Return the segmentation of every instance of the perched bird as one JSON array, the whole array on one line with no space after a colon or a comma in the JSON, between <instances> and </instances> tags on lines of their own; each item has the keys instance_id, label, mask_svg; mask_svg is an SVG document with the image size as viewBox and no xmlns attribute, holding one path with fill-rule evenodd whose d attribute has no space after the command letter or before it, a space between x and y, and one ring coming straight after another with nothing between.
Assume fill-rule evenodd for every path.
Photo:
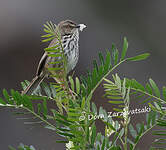
<instances>
[{"instance_id":1,"label":"perched bird","mask_svg":"<svg viewBox=\"0 0 166 150\"><path fill-rule=\"evenodd\" d=\"M64 20L66 21L61 21L57 26L58 32L59 32L61 37L61 41L63 48L64 54L66 58L66 67L67 73L74 69L78 61L79 55L79 44L78 46L79 38L79 31L82 31L86 26L83 24L77 24L74 22L70 20ZM48 56L48 52L45 52L40 61L39 62L37 70L36 75L33 79L29 85L22 93L23 94L31 95L33 92L37 87L43 80L45 78L49 76L50 74L55 75L59 74L61 72L55 71L49 71L48 68L51 68L56 67L57 64L50 64L50 62L56 62L58 58L59 59L62 59L60 58L52 57ZM52 40L48 47L52 47L56 46L57 42L57 38L56 38ZM60 79L56 79L57 82ZM59 65L61 65L60 63ZM61 73L63 73L62 71Z\"/></svg>"}]
</instances>

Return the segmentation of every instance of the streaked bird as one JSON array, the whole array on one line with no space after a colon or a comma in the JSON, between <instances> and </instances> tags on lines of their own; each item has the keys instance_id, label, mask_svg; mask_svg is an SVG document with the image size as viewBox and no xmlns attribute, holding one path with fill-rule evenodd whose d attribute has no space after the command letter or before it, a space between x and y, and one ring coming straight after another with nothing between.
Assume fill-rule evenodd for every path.
<instances>
[{"instance_id":1,"label":"streaked bird","mask_svg":"<svg viewBox=\"0 0 166 150\"><path fill-rule=\"evenodd\" d=\"M82 31L86 26L83 24L77 24L74 22L70 20L64 20L66 21L61 21L57 26L58 32L60 33L62 46L63 46L64 54L66 58L66 67L67 73L74 69L78 61L79 57L79 31ZM48 68L52 68L57 67L55 63L50 64L50 62L55 62L63 58L58 57L60 58L48 56L48 52L45 52L40 61L39 62L37 70L36 75L33 79L29 85L22 93L23 94L31 95L33 92L37 87L43 80L44 78L49 77L50 74L55 75L55 76L61 73L63 74L63 72L55 71L49 71ZM52 40L48 47L55 47L57 43L57 38L56 38ZM56 78L56 82L57 81L61 79ZM50 52L53 53L55 52ZM60 65L62 64L57 64ZM62 66L57 66L60 67Z\"/></svg>"}]
</instances>

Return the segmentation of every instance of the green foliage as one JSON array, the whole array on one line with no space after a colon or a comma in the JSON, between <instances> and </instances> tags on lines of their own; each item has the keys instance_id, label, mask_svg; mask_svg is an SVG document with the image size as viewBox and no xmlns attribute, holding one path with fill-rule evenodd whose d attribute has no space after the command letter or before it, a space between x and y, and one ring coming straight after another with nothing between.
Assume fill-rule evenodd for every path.
<instances>
[{"instance_id":1,"label":"green foliage","mask_svg":"<svg viewBox=\"0 0 166 150\"><path fill-rule=\"evenodd\" d=\"M108 102L112 104L118 105L116 106L118 107L114 107L113 110L119 112L123 112L123 109L126 107L130 107L128 106L129 102L129 96L130 88L127 89L126 86L126 81L125 77L123 81L122 80L122 83L120 77L116 74L115 76L113 75L114 82L111 81L107 79L104 79L107 83L104 84L105 91L105 95L109 100Z\"/></svg>"},{"instance_id":2,"label":"green foliage","mask_svg":"<svg viewBox=\"0 0 166 150\"><path fill-rule=\"evenodd\" d=\"M157 147L161 146L166 148L166 141L165 143L166 135L166 117L165 119L166 113L165 108L164 106L164 111L162 106L165 104L166 104L166 103L163 103L162 104L159 102L153 102L153 104L149 103L150 106L152 110L159 113L162 117L161 116L158 120L157 118L157 125L162 128L159 130L157 130L153 131L153 134L156 135L156 138L154 142L153 143L156 148L159 148Z\"/></svg>"},{"instance_id":3,"label":"green foliage","mask_svg":"<svg viewBox=\"0 0 166 150\"><path fill-rule=\"evenodd\" d=\"M40 118L40 123L44 123L47 122L46 120L48 113L47 102L46 97L40 96L34 96L22 95L17 91L11 90L10 94L4 89L3 91L4 99L1 98L1 106L6 107L20 108L25 110L25 113L21 113L27 115L27 112L29 112L35 115L36 121L32 122L28 122L32 124L39 123L39 121L36 120ZM40 99L40 104L39 102L36 109L35 110L35 105L33 105L33 101L39 101ZM31 119L31 118L32 117L28 118Z\"/></svg>"},{"instance_id":4,"label":"green foliage","mask_svg":"<svg viewBox=\"0 0 166 150\"><path fill-rule=\"evenodd\" d=\"M63 85L68 86L66 79L67 75L67 67L66 63L67 63L62 44L61 37L58 27L59 26L57 26L51 22L47 22L44 26L44 31L48 34L41 36L46 39L42 40L43 42L47 42L48 41L53 40L53 44L50 44L49 47L48 47L44 49L48 56L53 58L51 63L50 61L49 64L54 65L54 66L55 67L49 67L48 70L53 74L51 75L54 79L55 77L57 82L57 80L57 79L64 79L60 81L58 80L58 82L61 84L65 84ZM58 71L64 73L54 73L55 71L58 72ZM55 66L56 65L56 68Z\"/></svg>"},{"instance_id":5,"label":"green foliage","mask_svg":"<svg viewBox=\"0 0 166 150\"><path fill-rule=\"evenodd\" d=\"M60 33L58 32L57 31L57 26L53 23L50 21L51 22L46 22L46 24L44 24L44 28L45 26L44 31L44 32L48 33L42 36L42 37L46 39L42 40L42 42L46 42L51 41L56 38L60 36L61 35L56 35Z\"/></svg>"},{"instance_id":6,"label":"green foliage","mask_svg":"<svg viewBox=\"0 0 166 150\"><path fill-rule=\"evenodd\" d=\"M98 133L96 137L95 149L97 150L101 150L108 149L111 147L112 142L110 142L108 138L104 136L100 133Z\"/></svg>"},{"instance_id":7,"label":"green foliage","mask_svg":"<svg viewBox=\"0 0 166 150\"><path fill-rule=\"evenodd\" d=\"M125 58L128 47L128 43L126 37L124 39L123 48L121 56L121 60L124 60Z\"/></svg>"},{"instance_id":8,"label":"green foliage","mask_svg":"<svg viewBox=\"0 0 166 150\"><path fill-rule=\"evenodd\" d=\"M142 54L134 57L126 58L125 58L128 46L128 43L126 38L124 38L123 50L122 51L121 57L119 57L119 52L117 48L116 48L114 44L112 45L112 49L106 51L105 58L101 52L99 52L99 65L95 59L93 62L94 66L92 70L92 71L87 73L87 77L85 77L81 76L81 80L84 85L85 86L81 86L81 88L83 96L89 96L90 93L91 95L104 79L105 78L115 69L122 63L126 61L137 61L146 59L149 55L149 53Z\"/></svg>"},{"instance_id":9,"label":"green foliage","mask_svg":"<svg viewBox=\"0 0 166 150\"><path fill-rule=\"evenodd\" d=\"M39 124L50 130L56 131L56 133L65 138L57 143L65 143L67 149L82 150L127 150L129 146L131 150L136 149L137 144L144 135L155 127L155 126L166 127L166 122L165 118L166 112L163 108L163 106L166 102L166 87L163 87L161 92L156 83L152 79L144 86L134 79L120 78L118 74L112 75L112 79L108 79L108 76L121 64L128 61L137 61L146 59L149 55L148 53L141 54L137 56L126 58L128 46L127 38L124 38L122 52L119 51L113 43L111 50L107 50L105 54L99 52L99 62L96 60L93 61L93 67L91 71L88 71L86 76L83 76L74 78L70 76L67 81L66 59L64 55L60 34L57 26L51 22L47 22L44 26L45 35L43 35L43 42L47 42L51 40L56 40L54 45L45 48L45 52L51 57L56 59L58 61L50 62L52 64L57 64L56 67L50 67L49 69L52 74L51 76L56 79L63 78L60 82L45 84L47 83L42 82L31 95L23 95L13 89L9 91L5 90L5 89L1 92L3 96L0 100L0 107L7 107L20 108L25 111L20 115L27 116L25 124ZM146 114L146 122L137 123L134 127L131 122L130 117L128 113L130 105L130 97L131 95L136 97L138 99L142 99L141 103L148 103L152 111ZM104 96L108 99L108 103L114 106L113 110L121 115L110 116L103 107L97 107L94 102L91 102L94 92L104 80L104 84L103 84L105 92ZM159 131L155 130L154 134L160 136L160 137L155 140L152 149L165 142L166 130L164 129ZM101 120L105 129L105 133L103 136L97 129L96 123L97 118ZM21 144L18 148L18 150L34 150L34 147ZM26 80L21 83L23 90L29 85L29 81ZM47 106L49 102L55 104L51 109ZM64 72L63 74L54 74L55 71ZM16 150L16 149L10 146L10 150ZM92 119L88 119L90 115Z\"/></svg>"},{"instance_id":10,"label":"green foliage","mask_svg":"<svg viewBox=\"0 0 166 150\"><path fill-rule=\"evenodd\" d=\"M135 149L136 146L138 142L142 137L147 132L157 125L162 126L166 126L166 122L165 118L166 112L163 108L165 92L165 87L163 87L163 91L162 96L163 94L163 99L161 99L161 96L160 91L158 87L155 82L151 79L149 79L149 83L147 83L145 87L138 82L134 79L130 80L125 78L122 80L119 78L117 74L112 76L114 81L107 80L109 79L103 79L108 83L104 84L104 86L106 95L108 99L110 99L109 103L114 104L118 106L113 108L115 111L122 112L124 107L126 107L125 102L125 93L129 93L126 97L130 98L129 97L129 95L136 95L137 98L142 99L143 99L143 103L147 102L148 101L153 101L149 105L153 111L152 111L148 113L146 118L147 122L146 124L142 123L138 123L136 126L136 131L130 122L129 127L129 129L130 133L133 138L131 141L131 139L127 139L127 140L130 144L130 150ZM154 144L162 144L162 146L163 146L165 139L165 137L158 139L155 140ZM161 130L159 131L155 131L154 133L155 135L166 136L165 131L166 130ZM162 115L160 117L156 114L159 113ZM128 90L131 89L131 94L126 90L130 91ZM154 100L155 98L156 102L152 100ZM129 99L127 100L129 103ZM144 96L145 100L143 98Z\"/></svg>"},{"instance_id":11,"label":"green foliage","mask_svg":"<svg viewBox=\"0 0 166 150\"><path fill-rule=\"evenodd\" d=\"M80 96L81 94L81 86L83 86L83 84L81 84L79 78L77 77L76 76L75 80L70 76L69 75L69 80L70 86L72 91L75 96Z\"/></svg>"},{"instance_id":12,"label":"green foliage","mask_svg":"<svg viewBox=\"0 0 166 150\"><path fill-rule=\"evenodd\" d=\"M162 91L161 93L159 89L159 88L155 82L151 79L149 79L149 82L144 86L138 82L134 79L131 80L127 79L127 87L130 87L134 92L130 93L137 96L135 97L143 100L142 103L144 103L148 102L149 105L151 109L155 112L160 114L160 117L157 117L157 116L153 114L153 115L149 113L149 116L147 116L147 126L144 125L145 129L148 130L157 125L158 126L163 128L163 127L165 128L159 131L158 130L153 132L154 135L158 135L162 137L158 138L157 137L153 144L157 146L155 148L161 149L160 148L159 146L161 145L166 147L165 140L166 133L165 135L166 127L166 118L165 120L166 113L165 109L166 101L166 96L165 98L166 93L165 86L163 86Z\"/></svg>"},{"instance_id":13,"label":"green foliage","mask_svg":"<svg viewBox=\"0 0 166 150\"><path fill-rule=\"evenodd\" d=\"M149 53L145 53L134 57L128 58L128 60L133 61L138 61L146 59L148 57L149 57L150 54Z\"/></svg>"},{"instance_id":14,"label":"green foliage","mask_svg":"<svg viewBox=\"0 0 166 150\"><path fill-rule=\"evenodd\" d=\"M15 147L9 146L9 148L11 150L36 150L32 145L30 146L25 145L21 143L18 147L18 149L13 148Z\"/></svg>"},{"instance_id":15,"label":"green foliage","mask_svg":"<svg viewBox=\"0 0 166 150\"><path fill-rule=\"evenodd\" d=\"M163 89L162 98L160 92L160 91L156 83L151 79L149 79L149 82L144 86L134 79L127 79L126 81L127 87L130 87L134 92L130 94L134 95L138 95L137 96L140 100L142 97L143 101L142 103L153 101L153 100L162 102L163 104L166 100L164 94L165 96L165 87L163 87Z\"/></svg>"},{"instance_id":16,"label":"green foliage","mask_svg":"<svg viewBox=\"0 0 166 150\"><path fill-rule=\"evenodd\" d=\"M137 123L135 128L134 126L133 128L133 126L130 122L129 126L129 130L131 135L133 139L128 139L128 140L130 144L130 149L133 150L134 150L137 144L144 134L145 134L155 126L156 126L156 121L158 117L157 113L152 111L146 114L146 123L142 122L143 123Z\"/></svg>"}]
</instances>

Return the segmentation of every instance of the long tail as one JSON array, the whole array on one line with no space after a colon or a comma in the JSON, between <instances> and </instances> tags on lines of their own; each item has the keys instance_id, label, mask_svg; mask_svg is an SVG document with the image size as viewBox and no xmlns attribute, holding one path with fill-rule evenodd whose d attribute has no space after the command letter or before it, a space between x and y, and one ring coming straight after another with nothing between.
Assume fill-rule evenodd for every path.
<instances>
[{"instance_id":1,"label":"long tail","mask_svg":"<svg viewBox=\"0 0 166 150\"><path fill-rule=\"evenodd\" d=\"M22 96L24 94L31 95L35 89L36 89L39 84L40 86L40 84L43 80L45 77L46 76L37 76L34 78L33 79L29 85L27 87L22 93Z\"/></svg>"}]
</instances>

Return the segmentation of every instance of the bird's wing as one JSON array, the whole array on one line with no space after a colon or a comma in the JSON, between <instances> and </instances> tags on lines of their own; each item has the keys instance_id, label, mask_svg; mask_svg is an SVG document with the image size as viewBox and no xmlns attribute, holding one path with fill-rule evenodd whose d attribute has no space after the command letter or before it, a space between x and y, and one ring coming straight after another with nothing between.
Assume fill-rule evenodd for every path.
<instances>
[{"instance_id":1,"label":"bird's wing","mask_svg":"<svg viewBox=\"0 0 166 150\"><path fill-rule=\"evenodd\" d=\"M40 76L41 72L42 72L46 62L47 58L48 57L47 52L45 52L39 62L37 69L36 75L39 76Z\"/></svg>"},{"instance_id":2,"label":"bird's wing","mask_svg":"<svg viewBox=\"0 0 166 150\"><path fill-rule=\"evenodd\" d=\"M56 38L52 40L48 47L52 47L56 45L57 43L57 38Z\"/></svg>"},{"instance_id":3,"label":"bird's wing","mask_svg":"<svg viewBox=\"0 0 166 150\"><path fill-rule=\"evenodd\" d=\"M44 67L45 67L46 61L48 57L47 52L45 52L39 62L37 69L36 75L39 76L40 76L41 72L42 72ZM52 47L56 45L54 44L58 44L56 43L57 39L56 38L52 40L48 47Z\"/></svg>"}]
</instances>

